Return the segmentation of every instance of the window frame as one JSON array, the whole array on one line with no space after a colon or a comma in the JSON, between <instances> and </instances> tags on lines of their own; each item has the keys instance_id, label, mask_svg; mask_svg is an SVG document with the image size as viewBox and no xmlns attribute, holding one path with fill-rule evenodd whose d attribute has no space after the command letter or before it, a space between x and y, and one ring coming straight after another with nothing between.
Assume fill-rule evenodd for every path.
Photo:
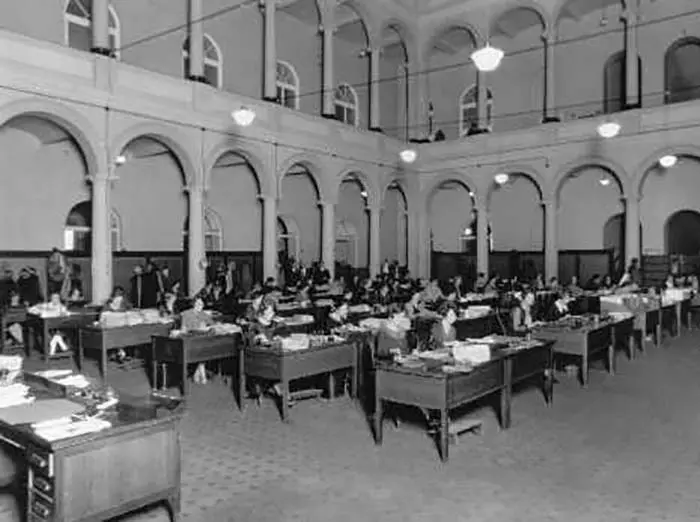
<instances>
[{"instance_id":1,"label":"window frame","mask_svg":"<svg viewBox=\"0 0 700 522\"><path fill-rule=\"evenodd\" d=\"M477 125L478 123L478 85L472 84L463 90L458 100L459 122L459 137L466 137L471 129L471 126L465 126L464 111L473 109L477 111ZM487 128L492 129L493 109L493 95L491 89L486 89L487 95L486 118ZM471 95L471 99L468 103L464 100Z\"/></svg>"},{"instance_id":2,"label":"window frame","mask_svg":"<svg viewBox=\"0 0 700 522\"><path fill-rule=\"evenodd\" d=\"M354 88L349 84L344 82L337 85L334 90L334 110L340 107L344 110L344 115L347 116L347 110L354 110L354 122L348 122L346 117L341 120L337 120L357 128L359 124L359 104L357 94ZM352 103L344 100L338 99L338 94L342 88L347 88L348 92L351 93L354 101Z\"/></svg>"},{"instance_id":3,"label":"window frame","mask_svg":"<svg viewBox=\"0 0 700 522\"><path fill-rule=\"evenodd\" d=\"M208 66L213 67L217 69L217 84L213 85L208 82L206 83L218 89L222 89L223 87L224 66L223 55L220 47L214 38L205 33L203 36L203 64L204 68ZM186 37L182 46L182 54L183 76L185 79L189 79L189 41L189 37ZM206 56L206 43L209 43L210 45L216 52L218 59L215 60Z\"/></svg>"},{"instance_id":4,"label":"window frame","mask_svg":"<svg viewBox=\"0 0 700 522\"><path fill-rule=\"evenodd\" d=\"M275 84L277 89L283 92L286 90L289 91L293 91L294 95L294 102L293 107L290 107L284 103L281 97L279 95L277 102L281 106L295 110L299 110L300 94L300 82L298 74L295 68L288 62L282 60L278 60L276 66L276 77ZM285 67L290 73L294 80L295 84L293 85L280 80L277 70L280 66Z\"/></svg>"},{"instance_id":5,"label":"window frame","mask_svg":"<svg viewBox=\"0 0 700 522\"><path fill-rule=\"evenodd\" d=\"M70 45L70 25L74 24L78 26L92 30L92 21L91 16L80 16L67 12L72 2L76 2L81 6L82 10L85 10L82 0L66 0L63 13L64 29L64 43L67 47L78 50L82 50ZM108 23L108 34L114 41L114 46L111 50L116 59L120 59L121 37L121 26L119 18L115 9L110 2L108 5L109 14Z\"/></svg>"}]
</instances>

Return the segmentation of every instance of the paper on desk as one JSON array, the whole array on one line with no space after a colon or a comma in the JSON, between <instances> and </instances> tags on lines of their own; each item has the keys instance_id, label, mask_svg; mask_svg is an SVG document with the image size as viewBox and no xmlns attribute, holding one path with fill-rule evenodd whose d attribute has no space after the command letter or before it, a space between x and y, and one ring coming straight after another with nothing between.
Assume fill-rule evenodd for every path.
<instances>
[{"instance_id":1,"label":"paper on desk","mask_svg":"<svg viewBox=\"0 0 700 522\"><path fill-rule=\"evenodd\" d=\"M36 401L30 404L23 404L0 409L0 421L11 425L24 424L31 424L59 419L73 415L83 410L83 406L65 399L48 399Z\"/></svg>"},{"instance_id":2,"label":"paper on desk","mask_svg":"<svg viewBox=\"0 0 700 522\"><path fill-rule=\"evenodd\" d=\"M111 427L111 423L107 421L99 419L90 419L83 421L77 421L69 423L63 423L43 428L36 428L35 433L39 436L48 441L54 441L86 434L98 432Z\"/></svg>"}]
</instances>

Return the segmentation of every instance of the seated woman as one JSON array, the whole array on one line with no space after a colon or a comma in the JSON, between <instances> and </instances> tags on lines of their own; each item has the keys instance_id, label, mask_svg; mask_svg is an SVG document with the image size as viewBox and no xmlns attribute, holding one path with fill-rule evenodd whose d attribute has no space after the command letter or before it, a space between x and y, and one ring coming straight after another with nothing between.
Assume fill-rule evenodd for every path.
<instances>
[{"instance_id":1,"label":"seated woman","mask_svg":"<svg viewBox=\"0 0 700 522\"><path fill-rule=\"evenodd\" d=\"M434 324L431 330L428 349L431 350L444 348L445 344L456 341L456 331L454 324L457 320L456 308L452 303L446 302L440 308L439 313L441 320Z\"/></svg>"},{"instance_id":2,"label":"seated woman","mask_svg":"<svg viewBox=\"0 0 700 522\"><path fill-rule=\"evenodd\" d=\"M160 308L161 317L172 318L178 313L177 308L177 296L173 293L168 292L164 296Z\"/></svg>"},{"instance_id":3,"label":"seated woman","mask_svg":"<svg viewBox=\"0 0 700 522\"><path fill-rule=\"evenodd\" d=\"M559 292L563 289L562 288L557 277L554 277L550 278L547 290L554 292Z\"/></svg>"},{"instance_id":4,"label":"seated woman","mask_svg":"<svg viewBox=\"0 0 700 522\"><path fill-rule=\"evenodd\" d=\"M374 297L372 301L372 304L379 308L385 308L389 306L393 301L390 291L390 287L387 283L383 283Z\"/></svg>"},{"instance_id":5,"label":"seated woman","mask_svg":"<svg viewBox=\"0 0 700 522\"><path fill-rule=\"evenodd\" d=\"M217 311L222 312L226 304L226 294L222 282L217 280L211 287L208 293L203 296L205 308Z\"/></svg>"},{"instance_id":6,"label":"seated woman","mask_svg":"<svg viewBox=\"0 0 700 522\"><path fill-rule=\"evenodd\" d=\"M606 274L603 279L600 285L600 289L605 290L609 290L613 289L614 285L612 279L612 277L608 274Z\"/></svg>"},{"instance_id":7,"label":"seated woman","mask_svg":"<svg viewBox=\"0 0 700 522\"><path fill-rule=\"evenodd\" d=\"M204 300L200 297L195 297L192 308L181 313L181 320L180 329L184 332L201 332L205 331L215 323L210 315L204 311ZM206 384L207 380L206 366L201 362L197 367L194 376L194 381L201 384Z\"/></svg>"},{"instance_id":8,"label":"seated woman","mask_svg":"<svg viewBox=\"0 0 700 522\"><path fill-rule=\"evenodd\" d=\"M409 301L405 303L404 308L404 312L409 319L411 319L423 313L424 311L424 305L423 307L421 292L414 292Z\"/></svg>"},{"instance_id":9,"label":"seated woman","mask_svg":"<svg viewBox=\"0 0 700 522\"><path fill-rule=\"evenodd\" d=\"M672 274L668 274L665 280L664 284L664 288L667 289L672 289L676 287L674 276Z\"/></svg>"},{"instance_id":10,"label":"seated woman","mask_svg":"<svg viewBox=\"0 0 700 522\"><path fill-rule=\"evenodd\" d=\"M484 288L484 293L492 293L498 291L499 277L497 274L491 276L491 277L487 282Z\"/></svg>"},{"instance_id":11,"label":"seated woman","mask_svg":"<svg viewBox=\"0 0 700 522\"><path fill-rule=\"evenodd\" d=\"M541 273L538 273L534 281L533 282L534 290L536 291L540 291L545 290L545 286L544 279Z\"/></svg>"},{"instance_id":12,"label":"seated woman","mask_svg":"<svg viewBox=\"0 0 700 522\"><path fill-rule=\"evenodd\" d=\"M43 317L55 317L68 314L68 309L62 302L59 293L51 294L49 302L35 305L28 309L29 313ZM49 342L49 355L54 355L59 351L66 352L69 348L61 332L57 330L50 331L51 338Z\"/></svg>"},{"instance_id":13,"label":"seated woman","mask_svg":"<svg viewBox=\"0 0 700 522\"><path fill-rule=\"evenodd\" d=\"M331 312L328 317L328 328L332 329L338 327L345 325L348 321L349 309L349 304L347 300L344 300L340 305L340 306Z\"/></svg>"},{"instance_id":14,"label":"seated woman","mask_svg":"<svg viewBox=\"0 0 700 522\"><path fill-rule=\"evenodd\" d=\"M257 312L250 316L249 332L252 336L263 335L269 339L271 339L274 335L274 331L276 326L275 321L277 314L275 300L270 298L265 297L260 300L257 308Z\"/></svg>"},{"instance_id":15,"label":"seated woman","mask_svg":"<svg viewBox=\"0 0 700 522\"><path fill-rule=\"evenodd\" d=\"M597 291L601 289L602 284L602 280L599 274L594 274L588 281L586 284L585 289L589 291Z\"/></svg>"},{"instance_id":16,"label":"seated woman","mask_svg":"<svg viewBox=\"0 0 700 522\"><path fill-rule=\"evenodd\" d=\"M484 272L480 272L477 276L474 286L474 291L477 293L483 293L488 282L488 278Z\"/></svg>"},{"instance_id":17,"label":"seated woman","mask_svg":"<svg viewBox=\"0 0 700 522\"><path fill-rule=\"evenodd\" d=\"M512 311L513 325L515 331L526 331L531 329L533 324L532 309L535 303L535 295L534 290L530 287L524 287L519 295L518 304Z\"/></svg>"},{"instance_id":18,"label":"seated woman","mask_svg":"<svg viewBox=\"0 0 700 522\"><path fill-rule=\"evenodd\" d=\"M573 297L579 296L583 294L583 290L579 284L577 275L573 275L566 289L567 292Z\"/></svg>"},{"instance_id":19,"label":"seated woman","mask_svg":"<svg viewBox=\"0 0 700 522\"><path fill-rule=\"evenodd\" d=\"M116 286L113 290L112 295L105 304L104 309L108 311L119 312L123 312L132 309L132 305L131 304L126 297L124 288L120 286Z\"/></svg>"}]
</instances>

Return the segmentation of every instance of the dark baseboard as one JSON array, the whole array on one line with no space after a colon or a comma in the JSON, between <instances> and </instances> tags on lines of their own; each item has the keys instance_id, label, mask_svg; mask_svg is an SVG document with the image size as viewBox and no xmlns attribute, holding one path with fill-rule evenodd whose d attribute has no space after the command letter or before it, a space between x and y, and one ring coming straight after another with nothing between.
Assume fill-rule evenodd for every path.
<instances>
[{"instance_id":1,"label":"dark baseboard","mask_svg":"<svg viewBox=\"0 0 700 522\"><path fill-rule=\"evenodd\" d=\"M555 116L547 116L542 119L542 123L544 124L551 123L557 123L561 122L561 119L559 117Z\"/></svg>"}]
</instances>

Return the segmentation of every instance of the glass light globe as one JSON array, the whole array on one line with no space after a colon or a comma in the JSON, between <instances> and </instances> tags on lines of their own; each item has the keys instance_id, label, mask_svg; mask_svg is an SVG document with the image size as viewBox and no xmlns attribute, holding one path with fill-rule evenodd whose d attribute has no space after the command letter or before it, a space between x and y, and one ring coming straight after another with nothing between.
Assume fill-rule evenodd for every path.
<instances>
[{"instance_id":1,"label":"glass light globe","mask_svg":"<svg viewBox=\"0 0 700 522\"><path fill-rule=\"evenodd\" d=\"M659 163L662 167L667 168L671 168L676 165L678 160L677 156L673 155L665 155L659 159Z\"/></svg>"},{"instance_id":2,"label":"glass light globe","mask_svg":"<svg viewBox=\"0 0 700 522\"><path fill-rule=\"evenodd\" d=\"M246 107L242 107L232 112L232 117L239 126L246 127L252 124L256 117L256 115L254 111Z\"/></svg>"},{"instance_id":3,"label":"glass light globe","mask_svg":"<svg viewBox=\"0 0 700 522\"><path fill-rule=\"evenodd\" d=\"M402 161L409 164L414 162L417 158L417 153L415 150L411 149L406 149L402 151L401 151L399 155Z\"/></svg>"},{"instance_id":4,"label":"glass light globe","mask_svg":"<svg viewBox=\"0 0 700 522\"><path fill-rule=\"evenodd\" d=\"M619 133L621 129L621 125L615 122L606 122L599 125L597 129L598 134L602 137L608 139L616 137Z\"/></svg>"},{"instance_id":5,"label":"glass light globe","mask_svg":"<svg viewBox=\"0 0 700 522\"><path fill-rule=\"evenodd\" d=\"M484 72L490 72L496 70L499 66L504 56L504 52L500 49L487 45L486 46L476 51L471 54L471 59L479 71Z\"/></svg>"},{"instance_id":6,"label":"glass light globe","mask_svg":"<svg viewBox=\"0 0 700 522\"><path fill-rule=\"evenodd\" d=\"M502 185L508 182L509 178L509 175L505 173L499 173L494 176L494 180L497 184Z\"/></svg>"}]
</instances>

